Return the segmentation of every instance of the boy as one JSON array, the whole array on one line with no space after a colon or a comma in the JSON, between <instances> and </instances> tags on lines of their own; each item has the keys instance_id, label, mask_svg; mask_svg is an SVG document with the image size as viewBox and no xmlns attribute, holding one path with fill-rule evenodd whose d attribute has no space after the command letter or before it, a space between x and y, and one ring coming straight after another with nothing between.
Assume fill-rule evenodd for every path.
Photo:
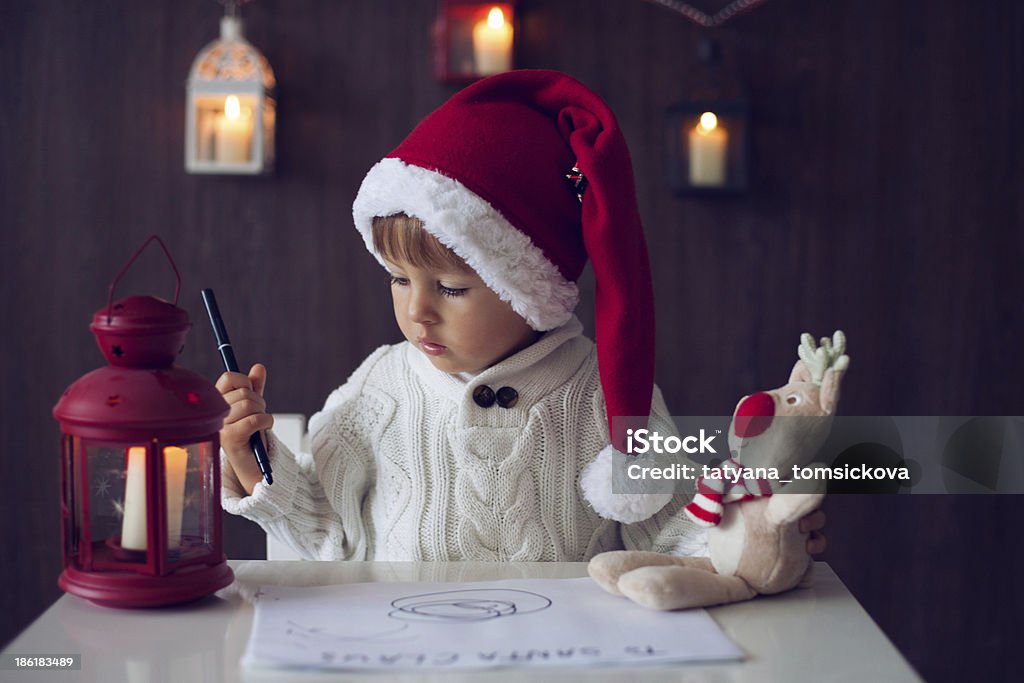
<instances>
[{"instance_id":1,"label":"boy","mask_svg":"<svg viewBox=\"0 0 1024 683\"><path fill-rule=\"evenodd\" d=\"M376 350L328 400L324 409L310 420L313 455L292 455L270 434L275 485L263 486L247 445L249 434L273 425L262 398L267 372L257 364L248 376L226 373L217 384L232 408L220 437L225 455L223 507L254 520L307 557L319 559L581 561L606 550L624 548L699 555L704 534L681 513L684 497L612 493L611 462L623 449L612 416L637 416L665 435L675 431L653 379L653 293L628 150L613 115L604 102L579 82L553 71L519 71L488 78L463 90L422 122L394 152L369 170L352 209L366 246L391 275L395 316L407 342ZM575 283L589 257L596 279L596 346L581 335L581 326L572 313L578 294Z\"/></svg>"}]
</instances>

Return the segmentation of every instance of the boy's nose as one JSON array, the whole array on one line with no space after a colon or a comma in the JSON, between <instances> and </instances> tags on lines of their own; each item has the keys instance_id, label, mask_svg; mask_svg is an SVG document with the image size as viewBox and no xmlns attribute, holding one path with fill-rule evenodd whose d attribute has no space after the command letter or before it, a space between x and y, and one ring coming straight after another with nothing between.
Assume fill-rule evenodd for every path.
<instances>
[{"instance_id":1,"label":"boy's nose","mask_svg":"<svg viewBox=\"0 0 1024 683\"><path fill-rule=\"evenodd\" d=\"M436 312L431 303L429 295L420 292L412 291L408 301L408 315L411 321L420 324L430 324L436 321Z\"/></svg>"}]
</instances>

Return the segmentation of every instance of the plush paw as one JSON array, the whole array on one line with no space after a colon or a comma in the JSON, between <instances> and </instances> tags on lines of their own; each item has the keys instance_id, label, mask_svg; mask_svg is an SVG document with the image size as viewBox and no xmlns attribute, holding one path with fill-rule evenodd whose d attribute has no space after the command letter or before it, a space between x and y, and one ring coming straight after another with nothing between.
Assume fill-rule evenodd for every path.
<instances>
[{"instance_id":1,"label":"plush paw","mask_svg":"<svg viewBox=\"0 0 1024 683\"><path fill-rule=\"evenodd\" d=\"M622 575L618 585L619 591L634 602L650 609L671 610L701 607L747 600L755 596L756 592L743 580L734 576L724 576L692 566L677 566L643 567Z\"/></svg>"},{"instance_id":2,"label":"plush paw","mask_svg":"<svg viewBox=\"0 0 1024 683\"><path fill-rule=\"evenodd\" d=\"M588 565L588 573L604 590L615 595L621 595L618 585L619 579L623 574L648 565L664 565L673 563L671 556L645 551L610 551L598 555L591 559Z\"/></svg>"},{"instance_id":3,"label":"plush paw","mask_svg":"<svg viewBox=\"0 0 1024 683\"><path fill-rule=\"evenodd\" d=\"M663 610L683 609L701 604L698 592L694 590L691 581L693 571L682 567L643 567L624 574L620 578L618 587L620 592L634 602L650 609Z\"/></svg>"}]
</instances>

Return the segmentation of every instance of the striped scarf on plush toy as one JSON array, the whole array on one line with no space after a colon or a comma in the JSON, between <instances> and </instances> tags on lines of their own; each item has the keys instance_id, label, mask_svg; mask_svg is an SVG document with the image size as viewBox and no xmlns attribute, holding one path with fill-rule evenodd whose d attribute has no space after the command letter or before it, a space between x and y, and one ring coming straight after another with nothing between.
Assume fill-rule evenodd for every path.
<instances>
[{"instance_id":1,"label":"striped scarf on plush toy","mask_svg":"<svg viewBox=\"0 0 1024 683\"><path fill-rule=\"evenodd\" d=\"M718 467L708 471L717 473L717 477L697 477L697 492L692 501L684 507L686 513L698 526L711 527L716 526L722 521L723 505L739 501L742 502L753 498L770 496L781 488L780 483L764 479L744 478L734 482L735 475L731 471L743 469L743 465L736 459L731 458Z\"/></svg>"}]
</instances>

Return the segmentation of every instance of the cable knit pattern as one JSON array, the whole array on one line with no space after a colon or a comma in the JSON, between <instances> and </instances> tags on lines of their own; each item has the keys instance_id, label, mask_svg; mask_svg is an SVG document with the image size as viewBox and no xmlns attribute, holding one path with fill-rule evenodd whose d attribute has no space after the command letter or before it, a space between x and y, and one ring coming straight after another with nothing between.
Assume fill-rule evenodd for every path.
<instances>
[{"instance_id":1,"label":"cable knit pattern","mask_svg":"<svg viewBox=\"0 0 1024 683\"><path fill-rule=\"evenodd\" d=\"M383 347L371 354L310 421L312 455L292 454L271 434L269 450L275 474L274 486L259 483L247 498L235 478L224 476L222 501L226 511L246 516L309 559L583 561L600 552L622 548L705 555L705 534L681 512L686 499L675 499L651 519L625 526L598 516L585 501L578 482L582 469L608 444L607 423L593 343L581 335L582 325L575 319L543 336L538 342L467 381L436 369L418 349L407 343ZM482 407L473 402L473 390L481 385L515 388L520 399L512 408ZM655 389L651 426L667 434L675 433L659 390Z\"/></svg>"}]
</instances>

